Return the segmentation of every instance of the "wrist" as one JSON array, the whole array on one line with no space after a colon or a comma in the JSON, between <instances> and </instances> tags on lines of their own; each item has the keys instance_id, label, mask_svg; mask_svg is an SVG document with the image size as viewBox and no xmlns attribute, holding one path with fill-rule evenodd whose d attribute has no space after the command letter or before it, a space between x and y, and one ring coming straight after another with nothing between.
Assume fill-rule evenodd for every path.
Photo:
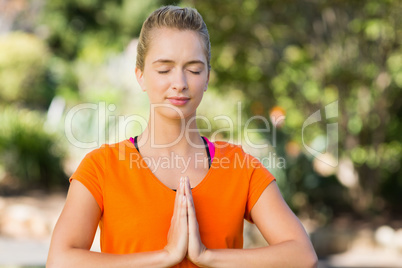
<instances>
[{"instance_id":1,"label":"wrist","mask_svg":"<svg viewBox=\"0 0 402 268\"><path fill-rule=\"evenodd\" d=\"M195 264L200 267L213 267L211 266L212 260L212 254L213 254L210 249L205 248L205 249L202 254L201 253L197 260Z\"/></svg>"},{"instance_id":2,"label":"wrist","mask_svg":"<svg viewBox=\"0 0 402 268\"><path fill-rule=\"evenodd\" d=\"M168 250L165 247L162 251L164 261L166 265L163 266L167 267L170 267L175 265L181 262L181 259L178 257L177 257Z\"/></svg>"}]
</instances>

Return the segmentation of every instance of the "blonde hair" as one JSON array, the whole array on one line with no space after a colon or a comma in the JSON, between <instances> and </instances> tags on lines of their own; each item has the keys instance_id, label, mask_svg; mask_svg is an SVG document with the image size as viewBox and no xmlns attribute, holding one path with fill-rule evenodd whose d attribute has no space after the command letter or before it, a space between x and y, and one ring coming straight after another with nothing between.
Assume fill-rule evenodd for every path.
<instances>
[{"instance_id":1,"label":"blonde hair","mask_svg":"<svg viewBox=\"0 0 402 268\"><path fill-rule=\"evenodd\" d=\"M137 54L136 67L142 71L144 70L145 59L152 37L151 33L154 28L159 29L164 27L173 28L180 30L191 30L197 32L200 36L203 42L206 54L208 69L210 69L211 48L208 30L206 25L201 16L195 8L182 8L170 5L161 7L150 14L143 24L141 31L137 48Z\"/></svg>"}]
</instances>

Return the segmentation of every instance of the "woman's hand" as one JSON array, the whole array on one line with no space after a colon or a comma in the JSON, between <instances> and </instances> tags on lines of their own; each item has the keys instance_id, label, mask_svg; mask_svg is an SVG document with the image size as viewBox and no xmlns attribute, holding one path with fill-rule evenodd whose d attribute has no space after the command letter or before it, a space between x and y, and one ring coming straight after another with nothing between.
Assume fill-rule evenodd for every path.
<instances>
[{"instance_id":1,"label":"woman's hand","mask_svg":"<svg viewBox=\"0 0 402 268\"><path fill-rule=\"evenodd\" d=\"M186 208L187 204L187 200L185 194L185 186L184 179L181 177L179 186L176 192L176 195L173 215L171 221L171 225L168 234L167 238L168 242L164 249L168 252L169 257L174 264L173 265L178 263L182 261L186 255L188 246L188 233L187 214L187 210Z\"/></svg>"},{"instance_id":2,"label":"woman's hand","mask_svg":"<svg viewBox=\"0 0 402 268\"><path fill-rule=\"evenodd\" d=\"M190 184L188 177L185 177L184 181L185 185L185 192L187 203L188 230L189 231L188 238L188 249L187 256L194 264L198 265L202 264L205 257L205 253L207 249L201 240L199 231L199 227L196 216Z\"/></svg>"}]
</instances>

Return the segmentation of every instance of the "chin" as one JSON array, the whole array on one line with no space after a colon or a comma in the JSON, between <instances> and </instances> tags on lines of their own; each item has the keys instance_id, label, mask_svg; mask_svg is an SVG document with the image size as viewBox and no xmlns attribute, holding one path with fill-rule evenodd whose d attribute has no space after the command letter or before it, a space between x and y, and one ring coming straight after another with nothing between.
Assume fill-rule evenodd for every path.
<instances>
[{"instance_id":1,"label":"chin","mask_svg":"<svg viewBox=\"0 0 402 268\"><path fill-rule=\"evenodd\" d=\"M175 119L179 120L180 119L184 119L192 116L196 114L195 110L191 109L191 111L190 111L189 107L181 106L167 105L169 106L159 107L156 110L157 113L162 116L171 119Z\"/></svg>"}]
</instances>

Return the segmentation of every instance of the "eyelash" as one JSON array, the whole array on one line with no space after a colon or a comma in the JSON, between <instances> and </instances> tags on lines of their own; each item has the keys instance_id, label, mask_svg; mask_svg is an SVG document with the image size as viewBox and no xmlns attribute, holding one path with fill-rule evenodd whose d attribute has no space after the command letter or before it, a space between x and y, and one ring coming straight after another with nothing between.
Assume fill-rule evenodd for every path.
<instances>
[{"instance_id":1,"label":"eyelash","mask_svg":"<svg viewBox=\"0 0 402 268\"><path fill-rule=\"evenodd\" d=\"M166 71L158 71L159 74L166 74L170 71L168 70ZM201 72L190 71L192 74L199 75Z\"/></svg>"}]
</instances>

